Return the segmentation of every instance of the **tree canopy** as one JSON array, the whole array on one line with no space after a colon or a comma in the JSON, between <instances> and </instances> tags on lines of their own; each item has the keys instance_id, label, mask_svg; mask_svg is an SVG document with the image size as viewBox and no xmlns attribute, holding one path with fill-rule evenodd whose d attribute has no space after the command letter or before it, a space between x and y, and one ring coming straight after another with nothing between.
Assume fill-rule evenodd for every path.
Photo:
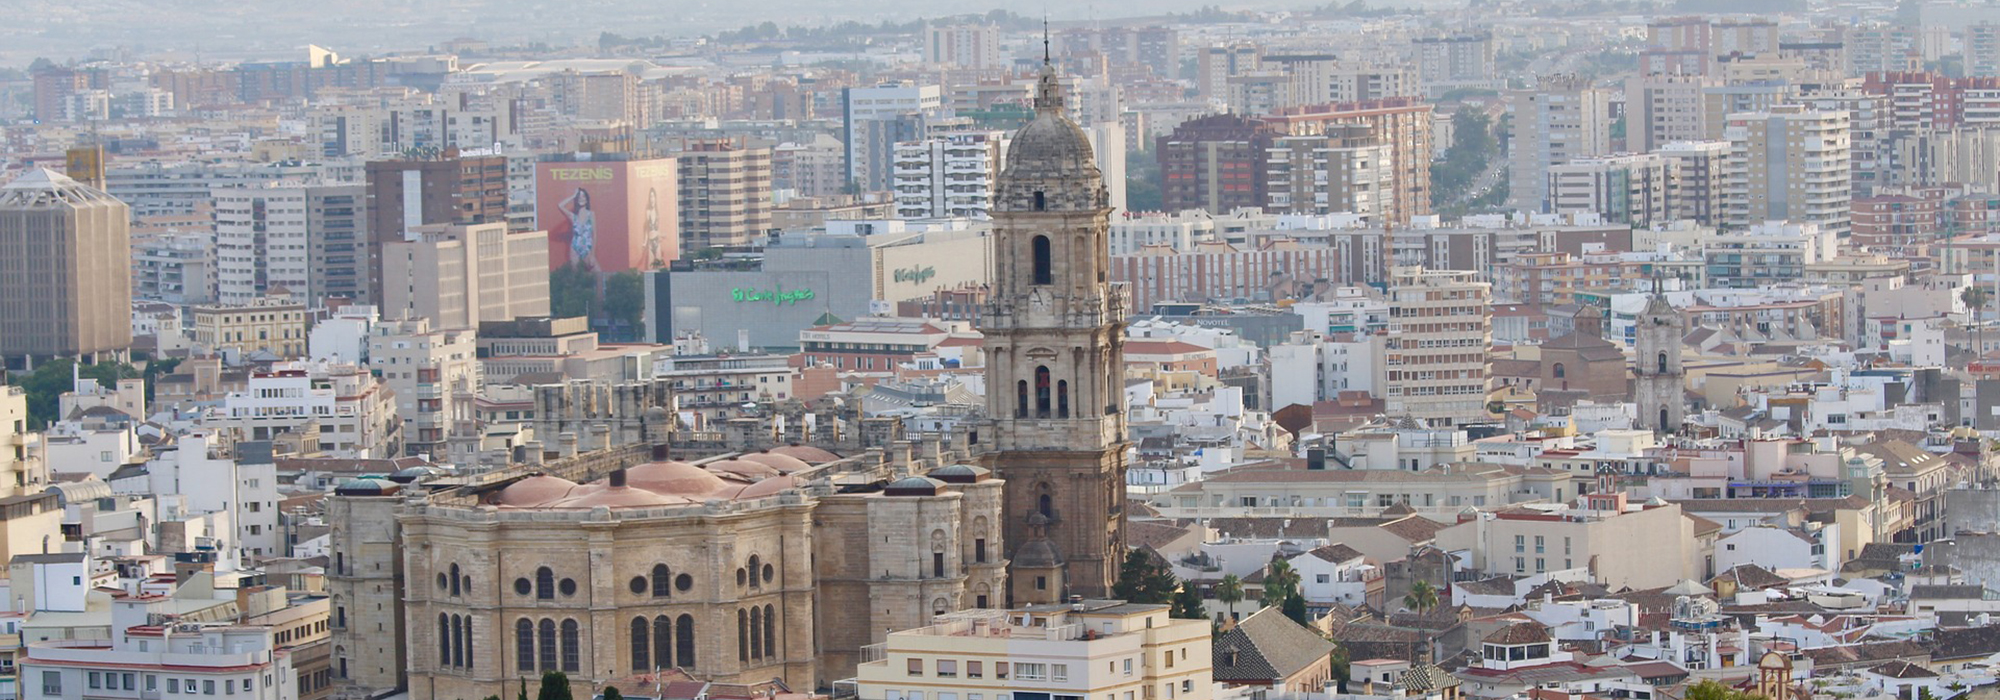
<instances>
[{"instance_id":1,"label":"tree canopy","mask_svg":"<svg viewBox=\"0 0 2000 700\"><path fill-rule=\"evenodd\" d=\"M1181 584L1169 567L1144 550L1131 550L1121 566L1119 579L1114 585L1113 592L1116 597L1131 603L1154 604L1171 603Z\"/></svg>"}]
</instances>

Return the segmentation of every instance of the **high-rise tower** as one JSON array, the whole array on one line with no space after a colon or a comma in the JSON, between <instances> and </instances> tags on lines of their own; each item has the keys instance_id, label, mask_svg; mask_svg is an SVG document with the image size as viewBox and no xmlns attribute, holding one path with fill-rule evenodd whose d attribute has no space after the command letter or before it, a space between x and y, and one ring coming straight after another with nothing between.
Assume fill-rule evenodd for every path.
<instances>
[{"instance_id":1,"label":"high-rise tower","mask_svg":"<svg viewBox=\"0 0 2000 700\"><path fill-rule=\"evenodd\" d=\"M1634 396L1641 426L1662 433L1678 432L1683 423L1685 414L1684 377L1681 353L1684 330L1683 317L1670 305L1656 278L1654 291L1645 307L1636 320L1634 379Z\"/></svg>"},{"instance_id":2,"label":"high-rise tower","mask_svg":"<svg viewBox=\"0 0 2000 700\"><path fill-rule=\"evenodd\" d=\"M1045 62L1035 97L1036 118L1014 136L992 208L995 234L995 281L983 327L988 359L988 413L996 423L997 443L989 458L996 474L1007 480L1004 536L1011 562L1011 594L1014 603L1056 602L1068 595L1107 597L1124 553L1125 418L1123 414L1122 347L1125 312L1122 291L1108 282L1108 195L1084 131L1066 116L1061 89L1052 68Z\"/></svg>"},{"instance_id":3,"label":"high-rise tower","mask_svg":"<svg viewBox=\"0 0 2000 700\"><path fill-rule=\"evenodd\" d=\"M0 189L0 356L11 369L31 369L35 363L58 357L75 357L94 363L100 353L124 353L131 343L131 255L128 206L106 193L45 168L27 171Z\"/></svg>"}]
</instances>

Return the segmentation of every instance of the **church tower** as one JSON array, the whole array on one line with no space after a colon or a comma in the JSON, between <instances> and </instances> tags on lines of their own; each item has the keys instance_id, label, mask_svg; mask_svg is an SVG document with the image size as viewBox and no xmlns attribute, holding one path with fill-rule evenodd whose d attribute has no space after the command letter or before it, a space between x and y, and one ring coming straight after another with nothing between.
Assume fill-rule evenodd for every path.
<instances>
[{"instance_id":1,"label":"church tower","mask_svg":"<svg viewBox=\"0 0 2000 700\"><path fill-rule=\"evenodd\" d=\"M1634 398L1637 405L1639 426L1661 433L1674 433L1681 428L1685 415L1684 378L1682 360L1682 340L1685 335L1683 317L1669 303L1656 277L1653 292L1646 306L1636 319L1634 374Z\"/></svg>"},{"instance_id":2,"label":"church tower","mask_svg":"<svg viewBox=\"0 0 2000 700\"><path fill-rule=\"evenodd\" d=\"M1097 598L1108 596L1124 554L1125 434L1122 343L1126 312L1121 289L1108 283L1108 195L1084 131L1067 117L1054 69L1045 61L1035 95L1036 118L1014 135L993 203L995 278L982 328L987 359L987 408L997 433L989 465L1006 482L1004 543L1014 564L1010 580L1012 603L1058 602L1070 595Z\"/></svg>"}]
</instances>

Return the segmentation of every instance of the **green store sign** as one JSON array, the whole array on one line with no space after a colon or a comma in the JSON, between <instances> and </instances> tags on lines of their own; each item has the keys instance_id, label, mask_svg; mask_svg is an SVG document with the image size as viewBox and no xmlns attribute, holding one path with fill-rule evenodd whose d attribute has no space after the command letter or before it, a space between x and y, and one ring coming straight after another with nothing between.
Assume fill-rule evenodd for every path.
<instances>
[{"instance_id":1,"label":"green store sign","mask_svg":"<svg viewBox=\"0 0 2000 700\"><path fill-rule=\"evenodd\" d=\"M934 266L925 265L898 269L893 271L893 280L898 283L908 282L921 284L936 276Z\"/></svg>"},{"instance_id":2,"label":"green store sign","mask_svg":"<svg viewBox=\"0 0 2000 700\"><path fill-rule=\"evenodd\" d=\"M786 290L781 288L761 290L753 288L739 287L732 289L731 296L735 303L750 303L767 302L780 306L790 303L794 304L816 298L815 292L810 289L802 289Z\"/></svg>"}]
</instances>

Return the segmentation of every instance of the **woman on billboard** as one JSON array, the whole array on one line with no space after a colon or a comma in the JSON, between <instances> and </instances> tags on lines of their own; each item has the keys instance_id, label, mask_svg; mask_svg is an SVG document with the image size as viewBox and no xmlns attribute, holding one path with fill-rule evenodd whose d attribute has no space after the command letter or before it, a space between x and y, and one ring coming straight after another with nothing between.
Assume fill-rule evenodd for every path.
<instances>
[{"instance_id":1,"label":"woman on billboard","mask_svg":"<svg viewBox=\"0 0 2000 700\"><path fill-rule=\"evenodd\" d=\"M595 263L593 258L595 225L594 213L591 208L590 197L584 189L579 186L574 194L560 203L558 207L570 222L571 230L570 250L574 262L585 270L595 270Z\"/></svg>"},{"instance_id":2,"label":"woman on billboard","mask_svg":"<svg viewBox=\"0 0 2000 700\"><path fill-rule=\"evenodd\" d=\"M658 195L656 188L649 188L643 224L643 231L649 267L654 269L666 267L665 253L662 249L663 240L660 234Z\"/></svg>"}]
</instances>

